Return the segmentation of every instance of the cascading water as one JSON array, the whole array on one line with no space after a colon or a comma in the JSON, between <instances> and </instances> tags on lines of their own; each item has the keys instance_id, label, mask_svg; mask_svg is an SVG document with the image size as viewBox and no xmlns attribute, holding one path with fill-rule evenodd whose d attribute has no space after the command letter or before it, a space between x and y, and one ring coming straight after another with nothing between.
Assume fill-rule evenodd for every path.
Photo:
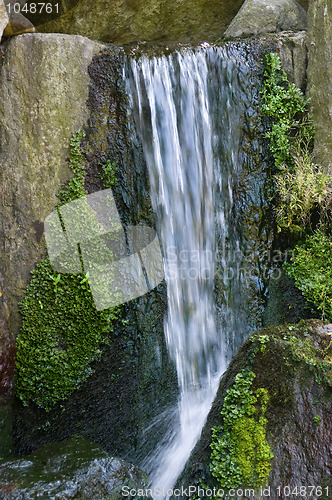
<instances>
[{"instance_id":1,"label":"cascading water","mask_svg":"<svg viewBox=\"0 0 332 500\"><path fill-rule=\"evenodd\" d=\"M157 215L165 262L168 302L168 313L165 322L165 333L169 351L176 363L180 392L178 411L173 414L174 420L167 434L157 448L146 460L144 465L150 475L156 498L168 496L167 491L173 487L199 437L216 392L219 380L234 350L231 338L236 327L237 342L241 343L246 333L247 321L246 307L239 308L243 297L243 284L239 275L230 286L228 272L234 268L234 252L224 252L228 241L233 250L240 249L239 237L235 229L230 227L233 207L233 183L239 171L241 133L247 97L243 98L248 89L240 85L249 78L245 57L235 58L231 52L219 47L201 47L194 50L184 49L165 56L148 58L145 54L138 59L127 59L125 74L130 104L135 124L142 142L150 178L152 203Z\"/></svg>"}]
</instances>

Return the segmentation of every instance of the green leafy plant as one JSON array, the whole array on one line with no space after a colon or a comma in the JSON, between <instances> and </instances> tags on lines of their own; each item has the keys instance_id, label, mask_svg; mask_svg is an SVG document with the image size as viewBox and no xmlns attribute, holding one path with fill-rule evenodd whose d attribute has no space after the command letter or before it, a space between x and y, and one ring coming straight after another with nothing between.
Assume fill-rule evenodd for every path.
<instances>
[{"instance_id":1,"label":"green leafy plant","mask_svg":"<svg viewBox=\"0 0 332 500\"><path fill-rule=\"evenodd\" d=\"M332 257L332 241L322 222L329 220L332 186L331 178L314 161L311 153L314 131L310 116L307 112L307 103L301 91L288 82L287 74L282 69L280 59L276 53L266 55L264 82L262 93L262 111L271 119L270 130L267 135L270 140L270 149L273 155L277 172L274 176L274 184L276 195L276 218L279 232L283 229L300 232L311 232L310 219L314 209L318 211L321 217L319 228L313 235L307 236L303 244L296 246L292 261L284 265L288 276L294 279L296 285L302 292L306 299L316 305L324 318L332 319L332 275L328 264Z\"/></svg>"},{"instance_id":2,"label":"green leafy plant","mask_svg":"<svg viewBox=\"0 0 332 500\"><path fill-rule=\"evenodd\" d=\"M220 487L228 489L242 486L257 487L266 484L271 468L270 462L273 457L270 447L266 440L266 430L267 420L265 416L266 410L269 400L267 389L259 388L255 392L251 389L255 375L252 371L242 370L235 378L233 385L227 392L221 413L222 419L222 425L212 428L211 457L210 469L212 474L218 481Z\"/></svg>"},{"instance_id":3,"label":"green leafy plant","mask_svg":"<svg viewBox=\"0 0 332 500\"><path fill-rule=\"evenodd\" d=\"M319 427L319 426L321 422L321 417L319 415L315 415L317 416L314 416L313 420L315 427Z\"/></svg>"},{"instance_id":4,"label":"green leafy plant","mask_svg":"<svg viewBox=\"0 0 332 500\"><path fill-rule=\"evenodd\" d=\"M49 412L57 403L66 399L87 380L93 371L91 363L101 358L101 344L107 344L115 321L119 315L120 308L112 308L101 311L96 310L86 274L67 274L55 273L48 258L40 262L32 273L32 278L26 290L25 296L19 305L22 316L22 326L17 339L17 394L25 406L32 402ZM85 134L79 130L71 139L69 164L75 176L58 192L60 200L57 207L86 195L85 184L84 155L80 143Z\"/></svg>"},{"instance_id":5,"label":"green leafy plant","mask_svg":"<svg viewBox=\"0 0 332 500\"><path fill-rule=\"evenodd\" d=\"M307 144L311 142L313 137L313 127L311 119L307 114L306 109L309 100L305 100L302 91L294 85L289 83L288 78L282 67L278 54L274 53L268 53L265 62L264 85L261 92L263 101L262 108L263 113L271 119L271 127L267 135L271 142L270 149L274 156L275 164L277 168L284 165L293 166L293 161L292 148L303 142Z\"/></svg>"},{"instance_id":6,"label":"green leafy plant","mask_svg":"<svg viewBox=\"0 0 332 500\"><path fill-rule=\"evenodd\" d=\"M332 321L332 268L330 264L332 261L332 240L321 228L312 235L307 237L304 243L295 247L293 256L291 262L283 264L288 276L294 279L296 285L302 292L304 296L308 301L313 303L322 313L322 317Z\"/></svg>"},{"instance_id":7,"label":"green leafy plant","mask_svg":"<svg viewBox=\"0 0 332 500\"><path fill-rule=\"evenodd\" d=\"M327 205L331 186L330 178L314 163L311 152L314 138L314 129L311 117L307 111L308 100L305 99L303 93L293 84L289 83L287 76L282 68L279 56L275 53L271 53L266 56L263 88L261 92L262 96L262 111L270 120L270 130L266 135L270 140L270 148L277 171L273 177L276 197L276 217L279 231L286 229L302 232L308 223L313 209L319 205L323 209Z\"/></svg>"},{"instance_id":8,"label":"green leafy plant","mask_svg":"<svg viewBox=\"0 0 332 500\"><path fill-rule=\"evenodd\" d=\"M105 188L110 188L116 184L117 182L116 174L117 172L117 166L116 162L111 163L111 161L107 160L105 164L100 164L102 167L101 179L105 182L104 183Z\"/></svg>"},{"instance_id":9,"label":"green leafy plant","mask_svg":"<svg viewBox=\"0 0 332 500\"><path fill-rule=\"evenodd\" d=\"M84 131L78 130L72 137L70 143L70 147L69 166L74 174L73 178L69 180L67 184L61 188L58 194L59 202L57 205L59 207L69 202L84 196L88 193L87 192L84 187L85 178L84 159L84 152L81 146L81 142L85 135Z\"/></svg>"}]
</instances>

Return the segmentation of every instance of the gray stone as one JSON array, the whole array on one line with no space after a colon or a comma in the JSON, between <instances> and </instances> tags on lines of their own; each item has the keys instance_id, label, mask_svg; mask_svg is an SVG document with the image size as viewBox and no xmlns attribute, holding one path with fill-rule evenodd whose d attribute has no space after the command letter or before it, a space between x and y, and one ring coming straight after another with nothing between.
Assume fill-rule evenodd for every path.
<instances>
[{"instance_id":1,"label":"gray stone","mask_svg":"<svg viewBox=\"0 0 332 500\"><path fill-rule=\"evenodd\" d=\"M3 44L4 56L4 63L0 70L0 178L1 206L0 229L0 272L3 277L5 290L7 295L10 323L15 336L18 332L18 319L17 304L22 297L31 271L45 252L43 235L43 221L53 209L57 200L56 195L61 185L70 175L67 161L70 139L73 133L85 126L88 116L87 103L89 88L88 66L94 55L101 50L104 46L79 36L44 34L26 34L11 39Z\"/></svg>"},{"instance_id":2,"label":"gray stone","mask_svg":"<svg viewBox=\"0 0 332 500\"><path fill-rule=\"evenodd\" d=\"M305 90L306 85L307 67L307 60L306 31L301 31L296 33L292 32L281 33L277 38L277 46L282 65L290 81L303 90Z\"/></svg>"},{"instance_id":3,"label":"gray stone","mask_svg":"<svg viewBox=\"0 0 332 500\"><path fill-rule=\"evenodd\" d=\"M223 36L230 37L235 37L244 35L257 34L286 31L298 31L306 29L306 12L298 3L293 0L246 0L242 7L225 32Z\"/></svg>"},{"instance_id":4,"label":"gray stone","mask_svg":"<svg viewBox=\"0 0 332 500\"><path fill-rule=\"evenodd\" d=\"M9 20L6 8L4 2L4 0L0 0L0 41L4 30L7 25Z\"/></svg>"},{"instance_id":5,"label":"gray stone","mask_svg":"<svg viewBox=\"0 0 332 500\"><path fill-rule=\"evenodd\" d=\"M159 0L120 0L113 2L106 0L80 0L77 4L67 12L56 19L44 20L43 24L36 24L38 31L49 32L57 32L83 35L92 39L121 44L137 41L214 41L219 38L238 11L244 0L175 0L171 1Z\"/></svg>"},{"instance_id":6,"label":"gray stone","mask_svg":"<svg viewBox=\"0 0 332 500\"><path fill-rule=\"evenodd\" d=\"M308 93L311 99L311 107L316 128L315 145L315 154L317 162L325 167L332 176L332 68L332 4L330 0L316 0L310 2L308 13Z\"/></svg>"},{"instance_id":7,"label":"gray stone","mask_svg":"<svg viewBox=\"0 0 332 500\"><path fill-rule=\"evenodd\" d=\"M0 498L5 498L9 500L32 499L39 497L65 500L74 498L84 500L96 499L101 500L122 499L121 491L123 486L132 489L147 488L148 477L140 469L122 460L111 457L96 444L79 438L74 438L67 441L43 446L33 454L19 459L0 460Z\"/></svg>"},{"instance_id":8,"label":"gray stone","mask_svg":"<svg viewBox=\"0 0 332 500\"><path fill-rule=\"evenodd\" d=\"M20 13L12 13L9 18L9 22L4 30L3 35L4 37L8 37L24 33L28 33L35 32L36 30L32 23L24 16Z\"/></svg>"}]
</instances>

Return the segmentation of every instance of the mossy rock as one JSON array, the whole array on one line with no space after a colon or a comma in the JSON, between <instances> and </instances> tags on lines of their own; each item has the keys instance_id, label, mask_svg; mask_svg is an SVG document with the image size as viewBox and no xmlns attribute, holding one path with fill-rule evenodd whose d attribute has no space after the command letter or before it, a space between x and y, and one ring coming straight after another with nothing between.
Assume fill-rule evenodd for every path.
<instances>
[{"instance_id":1,"label":"mossy rock","mask_svg":"<svg viewBox=\"0 0 332 500\"><path fill-rule=\"evenodd\" d=\"M235 378L242 370L249 369L256 375L252 384L252 390L265 389L270 396L265 415L267 419L266 436L274 457L271 461L271 470L268 480L268 484L274 492L281 483L295 488L305 484L328 485L332 465L330 451L332 436L330 423L332 415L332 326L318 320L306 320L299 323L268 328L258 331L247 340L231 363L221 381L217 396L210 412L200 440L196 446L185 469L178 482L178 486L203 483L213 487L218 485L210 472L212 429L222 423L221 413L227 392L234 384Z\"/></svg>"}]
</instances>

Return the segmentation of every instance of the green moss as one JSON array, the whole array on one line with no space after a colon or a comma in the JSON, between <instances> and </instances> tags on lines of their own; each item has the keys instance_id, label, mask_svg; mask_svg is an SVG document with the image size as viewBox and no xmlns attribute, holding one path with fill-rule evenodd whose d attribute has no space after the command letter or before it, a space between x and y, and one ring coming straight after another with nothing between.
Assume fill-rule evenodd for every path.
<instances>
[{"instance_id":1,"label":"green moss","mask_svg":"<svg viewBox=\"0 0 332 500\"><path fill-rule=\"evenodd\" d=\"M220 487L225 489L236 488L241 486L256 487L266 484L270 471L270 462L273 455L266 440L266 429L267 421L265 414L269 399L268 390L260 388L254 392L251 388L255 375L252 371L242 370L235 378L233 386L227 391L222 410L222 425L212 428L211 457L210 469L212 474L218 481Z\"/></svg>"},{"instance_id":2,"label":"green moss","mask_svg":"<svg viewBox=\"0 0 332 500\"><path fill-rule=\"evenodd\" d=\"M287 275L294 279L296 285L302 292L304 297L310 302L316 305L319 310L321 310L323 318L332 321L332 269L329 263L332 262L332 241L330 237L326 235L324 231L321 229L316 231L313 235L309 236L303 244L296 246L290 263L285 263L284 265Z\"/></svg>"},{"instance_id":3,"label":"green moss","mask_svg":"<svg viewBox=\"0 0 332 500\"><path fill-rule=\"evenodd\" d=\"M85 196L87 193L84 187L85 176L84 161L84 152L81 146L81 142L85 135L83 131L80 130L72 136L70 143L70 151L69 164L70 168L74 174L73 178L69 180L67 184L61 188L58 194L59 202L56 206L59 207L69 202L79 198Z\"/></svg>"},{"instance_id":4,"label":"green moss","mask_svg":"<svg viewBox=\"0 0 332 500\"><path fill-rule=\"evenodd\" d=\"M250 338L251 342L256 342L257 340L260 346L259 349L261 353L265 352L267 345L270 339L271 338L267 335L252 335Z\"/></svg>"},{"instance_id":5,"label":"green moss","mask_svg":"<svg viewBox=\"0 0 332 500\"><path fill-rule=\"evenodd\" d=\"M116 174L117 170L117 166L116 162L111 163L111 161L107 160L105 164L102 164L102 170L101 177L104 182L104 187L106 188L110 188L116 184L117 182Z\"/></svg>"},{"instance_id":6,"label":"green moss","mask_svg":"<svg viewBox=\"0 0 332 500\"><path fill-rule=\"evenodd\" d=\"M63 274L54 272L48 258L40 262L32 273L32 278L26 290L26 295L19 305L22 316L22 327L17 339L17 394L25 406L32 402L48 411L82 385L93 372L91 363L101 357L101 344L108 343L113 322L118 317L119 307L97 312L93 299L86 274ZM70 165L75 175L59 193L60 202L57 207L87 194L84 188L85 174L83 163L84 158L80 143L85 134L79 131L71 140Z\"/></svg>"},{"instance_id":7,"label":"green moss","mask_svg":"<svg viewBox=\"0 0 332 500\"><path fill-rule=\"evenodd\" d=\"M330 345L317 344L310 336L307 328L302 328L302 321L296 326L289 326L287 331L282 334L279 338L285 351L288 352L289 358L297 361L304 362L308 368L314 375L317 383L325 383L330 386L332 385L332 358L330 350Z\"/></svg>"},{"instance_id":8,"label":"green moss","mask_svg":"<svg viewBox=\"0 0 332 500\"><path fill-rule=\"evenodd\" d=\"M91 363L100 358L101 353L100 344L108 342L112 321L116 316L115 311L109 310L98 312L95 307L90 290L82 275L60 274L56 275L47 259L39 263L32 273L32 278L20 307L23 320L21 330L17 340L17 394L26 405L32 402L49 411L57 402L65 399L86 380L92 372Z\"/></svg>"}]
</instances>

